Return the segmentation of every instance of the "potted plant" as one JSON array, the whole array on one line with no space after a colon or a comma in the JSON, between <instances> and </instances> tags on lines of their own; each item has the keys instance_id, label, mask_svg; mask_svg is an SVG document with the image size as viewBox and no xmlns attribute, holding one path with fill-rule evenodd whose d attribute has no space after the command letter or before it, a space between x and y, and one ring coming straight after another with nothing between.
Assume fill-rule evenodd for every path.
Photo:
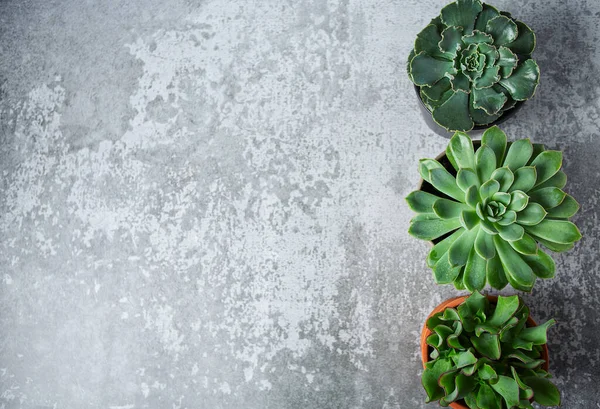
<instances>
[{"instance_id":1,"label":"potted plant","mask_svg":"<svg viewBox=\"0 0 600 409\"><path fill-rule=\"evenodd\" d=\"M478 0L458 0L447 5L417 36L414 47L409 56L407 69L409 77L414 84L427 121L434 131L441 135L450 136L450 131L470 131L474 129L484 129L505 119L516 111L520 104L533 96L539 83L540 70L537 64L531 57L536 45L535 33L525 24L515 19L510 15Z\"/></svg>"},{"instance_id":2,"label":"potted plant","mask_svg":"<svg viewBox=\"0 0 600 409\"><path fill-rule=\"evenodd\" d=\"M542 144L532 144L527 138L508 143L506 136L496 125L484 132L481 141L473 141L465 133L457 132L450 140L445 153L436 159L422 159L418 166L423 180L419 189L409 194L406 199L410 208L419 214L411 220L409 233L417 238L430 241L434 244L427 258L427 264L433 271L437 284L453 283L457 289L467 289L472 292L483 289L487 282L492 288L503 289L508 283L517 290L531 291L536 278L552 278L555 273L555 262L539 246L558 252L569 250L582 237L578 229L569 219L580 208L576 200L562 190L566 183L566 175L560 169L562 165L562 152L554 150L546 150Z\"/></svg>"},{"instance_id":3,"label":"potted plant","mask_svg":"<svg viewBox=\"0 0 600 409\"><path fill-rule=\"evenodd\" d=\"M558 389L549 379L548 366L547 329L556 322L551 319L538 327L529 315L529 309L518 296L502 297L485 296L475 292L468 297L458 297L447 301L436 308L429 317L422 331L421 346L423 365L422 383L428 396L427 402L439 401L442 406L449 406L456 409L474 409L533 408L532 401L545 406L556 406L560 404L560 395Z\"/></svg>"}]
</instances>

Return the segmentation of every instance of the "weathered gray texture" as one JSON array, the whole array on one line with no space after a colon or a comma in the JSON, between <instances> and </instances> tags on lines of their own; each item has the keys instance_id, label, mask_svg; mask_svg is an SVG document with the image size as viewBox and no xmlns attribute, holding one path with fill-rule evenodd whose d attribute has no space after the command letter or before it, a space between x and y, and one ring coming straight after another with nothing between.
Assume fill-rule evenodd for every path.
<instances>
[{"instance_id":1,"label":"weathered gray texture","mask_svg":"<svg viewBox=\"0 0 600 409\"><path fill-rule=\"evenodd\" d=\"M438 155L447 141L426 129L404 67L414 37L446 2L441 0L315 1L299 2L226 0L202 1L15 1L0 2L0 143L0 325L0 408L304 408L423 408L418 342L423 319L437 303L458 293L452 288L436 286L424 262L428 245L407 236L410 213L403 199L418 182L417 159ZM565 150L565 169L571 181L567 189L583 204L575 219L585 236L572 252L557 256L557 279L537 283L533 293L525 296L538 320L555 317L560 323L550 331L551 365L567 408L597 408L600 373L599 252L600 108L600 3L595 0L496 1L539 33L536 57L543 73L538 95L503 127L511 138L526 137Z\"/></svg>"}]
</instances>

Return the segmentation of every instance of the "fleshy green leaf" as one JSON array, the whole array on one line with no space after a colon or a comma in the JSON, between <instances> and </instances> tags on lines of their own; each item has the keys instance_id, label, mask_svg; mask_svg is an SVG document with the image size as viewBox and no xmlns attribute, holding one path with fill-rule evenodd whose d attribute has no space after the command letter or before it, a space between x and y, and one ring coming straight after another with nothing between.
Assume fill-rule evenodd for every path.
<instances>
[{"instance_id":1,"label":"fleshy green leaf","mask_svg":"<svg viewBox=\"0 0 600 409\"><path fill-rule=\"evenodd\" d=\"M477 252L482 258L486 259L490 259L494 257L496 253L493 241L493 237L483 229L480 229L478 233L474 243L474 247Z\"/></svg>"},{"instance_id":2,"label":"fleshy green leaf","mask_svg":"<svg viewBox=\"0 0 600 409\"><path fill-rule=\"evenodd\" d=\"M495 383L492 383L491 386L497 393L503 397L505 401L508 408L511 408L519 405L519 389L518 385L515 380L509 377L502 375L500 375Z\"/></svg>"},{"instance_id":3,"label":"fleshy green leaf","mask_svg":"<svg viewBox=\"0 0 600 409\"><path fill-rule=\"evenodd\" d=\"M486 270L487 282L494 288L500 290L504 288L508 283L504 270L499 257L496 253L496 256L492 258L487 261Z\"/></svg>"},{"instance_id":4,"label":"fleshy green leaf","mask_svg":"<svg viewBox=\"0 0 600 409\"><path fill-rule=\"evenodd\" d=\"M497 92L490 86L497 81L495 81L486 87L477 88L479 84L483 84L483 82L477 82L476 80L476 88L472 89L473 95L473 105L475 108L479 108L485 111L489 115L493 115L499 113L507 100L507 97L502 93Z\"/></svg>"},{"instance_id":5,"label":"fleshy green leaf","mask_svg":"<svg viewBox=\"0 0 600 409\"><path fill-rule=\"evenodd\" d=\"M499 192L500 188L500 182L494 179L490 179L482 185L479 190L479 194L482 200L485 200L491 197L495 194Z\"/></svg>"},{"instance_id":6,"label":"fleshy green leaf","mask_svg":"<svg viewBox=\"0 0 600 409\"><path fill-rule=\"evenodd\" d=\"M504 47L499 47L498 51L499 53L499 59L497 64L500 68L500 73L502 78L506 78L510 76L517 65L518 61L518 57L508 48Z\"/></svg>"},{"instance_id":7,"label":"fleshy green leaf","mask_svg":"<svg viewBox=\"0 0 600 409\"><path fill-rule=\"evenodd\" d=\"M502 226L507 226L514 223L516 221L517 215L516 217L516 212L512 210L507 210L502 217L497 223Z\"/></svg>"},{"instance_id":8,"label":"fleshy green leaf","mask_svg":"<svg viewBox=\"0 0 600 409\"><path fill-rule=\"evenodd\" d=\"M511 200L508 209L515 211L515 212L519 212L526 208L529 202L529 196L520 190L516 190L511 193Z\"/></svg>"},{"instance_id":9,"label":"fleshy green leaf","mask_svg":"<svg viewBox=\"0 0 600 409\"><path fill-rule=\"evenodd\" d=\"M485 259L479 256L473 247L472 249L465 267L463 280L467 289L472 292L481 290L485 287L486 281L486 270L485 272L486 263Z\"/></svg>"},{"instance_id":10,"label":"fleshy green leaf","mask_svg":"<svg viewBox=\"0 0 600 409\"><path fill-rule=\"evenodd\" d=\"M418 215L411 223L408 231L410 235L423 240L433 240L460 227L461 227L459 219L442 220L437 218L435 219L417 219Z\"/></svg>"},{"instance_id":11,"label":"fleshy green leaf","mask_svg":"<svg viewBox=\"0 0 600 409\"><path fill-rule=\"evenodd\" d=\"M528 55L532 54L535 48L536 42L536 38L534 32L525 24L519 21L516 21L518 32L518 38L507 46L515 53L522 55Z\"/></svg>"},{"instance_id":12,"label":"fleshy green leaf","mask_svg":"<svg viewBox=\"0 0 600 409\"><path fill-rule=\"evenodd\" d=\"M438 101L442 99L445 93L451 89L450 78L445 77L429 87L425 86L421 87L421 92L425 94L430 100Z\"/></svg>"},{"instance_id":13,"label":"fleshy green leaf","mask_svg":"<svg viewBox=\"0 0 600 409\"><path fill-rule=\"evenodd\" d=\"M565 186L567 181L567 177L564 172L559 170L556 174L544 182L535 186L532 190L536 190L548 187L556 187L561 189Z\"/></svg>"},{"instance_id":14,"label":"fleshy green leaf","mask_svg":"<svg viewBox=\"0 0 600 409\"><path fill-rule=\"evenodd\" d=\"M534 393L534 401L544 406L559 406L561 402L560 395L559 391L553 383L547 379L540 377L524 377L523 382L532 388Z\"/></svg>"},{"instance_id":15,"label":"fleshy green leaf","mask_svg":"<svg viewBox=\"0 0 600 409\"><path fill-rule=\"evenodd\" d=\"M537 179L537 173L535 168L530 166L525 166L517 169L514 173L515 179L512 185L508 190L509 193L516 190L520 190L524 192L528 192L534 186Z\"/></svg>"},{"instance_id":16,"label":"fleshy green leaf","mask_svg":"<svg viewBox=\"0 0 600 409\"><path fill-rule=\"evenodd\" d=\"M563 200L561 204L547 211L549 212L547 217L552 218L562 218L567 219L571 217L576 214L580 207L576 200L570 195L566 195Z\"/></svg>"},{"instance_id":17,"label":"fleshy green leaf","mask_svg":"<svg viewBox=\"0 0 600 409\"><path fill-rule=\"evenodd\" d=\"M475 364L477 362L477 358L472 352L467 350L468 351L461 352L456 355L452 358L454 362L455 366L455 368L459 369L467 366Z\"/></svg>"},{"instance_id":18,"label":"fleshy green leaf","mask_svg":"<svg viewBox=\"0 0 600 409\"><path fill-rule=\"evenodd\" d=\"M467 35L462 37L462 41L465 45L485 43L492 44L494 39L488 34L484 32L478 30L474 30L471 35Z\"/></svg>"},{"instance_id":19,"label":"fleshy green leaf","mask_svg":"<svg viewBox=\"0 0 600 409\"><path fill-rule=\"evenodd\" d=\"M497 113L493 115L489 115L482 109L474 107L474 99L473 92L471 92L469 97L470 101L469 112L473 121L474 121L476 125L482 125L480 126L488 125L492 123L502 116L504 110L502 110Z\"/></svg>"},{"instance_id":20,"label":"fleshy green leaf","mask_svg":"<svg viewBox=\"0 0 600 409\"><path fill-rule=\"evenodd\" d=\"M437 215L442 219L450 219L460 217L461 213L466 210L470 210L470 207L465 204L450 200L441 198L439 198L433 206L433 212Z\"/></svg>"},{"instance_id":21,"label":"fleshy green leaf","mask_svg":"<svg viewBox=\"0 0 600 409\"><path fill-rule=\"evenodd\" d=\"M468 104L470 95L463 91L458 90L446 101L443 104L433 111L432 116L436 123L448 130L457 131L469 131L473 128L474 123L469 114L469 109Z\"/></svg>"},{"instance_id":22,"label":"fleshy green leaf","mask_svg":"<svg viewBox=\"0 0 600 409\"><path fill-rule=\"evenodd\" d=\"M478 187L474 185L467 189L467 190L465 194L465 201L469 206L474 208L481 200Z\"/></svg>"},{"instance_id":23,"label":"fleshy green leaf","mask_svg":"<svg viewBox=\"0 0 600 409\"><path fill-rule=\"evenodd\" d=\"M415 85L422 86L429 86L433 85L441 79L448 73L454 74L456 71L452 61L449 61L435 58L422 52L422 53L416 55L410 62L410 74Z\"/></svg>"},{"instance_id":24,"label":"fleshy green leaf","mask_svg":"<svg viewBox=\"0 0 600 409\"><path fill-rule=\"evenodd\" d=\"M466 192L470 186L475 186L479 187L480 183L477 175L473 169L462 168L458 171L456 179L457 180L457 184L462 190Z\"/></svg>"},{"instance_id":25,"label":"fleshy green leaf","mask_svg":"<svg viewBox=\"0 0 600 409\"><path fill-rule=\"evenodd\" d=\"M453 282L458 276L461 271L462 266L457 267L450 265L448 258L448 253L445 253L439 261L435 265L432 269L435 281L438 284L448 284Z\"/></svg>"},{"instance_id":26,"label":"fleshy green leaf","mask_svg":"<svg viewBox=\"0 0 600 409\"><path fill-rule=\"evenodd\" d=\"M475 156L476 160L476 170L480 181L486 181L490 179L492 173L496 168L496 159L494 151L489 147L483 144L477 151Z\"/></svg>"},{"instance_id":27,"label":"fleshy green leaf","mask_svg":"<svg viewBox=\"0 0 600 409\"><path fill-rule=\"evenodd\" d=\"M458 51L461 47L462 28L454 26L449 26L442 31L441 35L441 39L439 42L439 49L445 53L450 55L455 56Z\"/></svg>"},{"instance_id":28,"label":"fleshy green leaf","mask_svg":"<svg viewBox=\"0 0 600 409\"><path fill-rule=\"evenodd\" d=\"M489 128L483 133L481 141L482 145L486 145L494 151L496 159L496 167L501 167L504 156L506 150L507 140L506 134L497 126L492 126L494 127Z\"/></svg>"},{"instance_id":29,"label":"fleshy green leaf","mask_svg":"<svg viewBox=\"0 0 600 409\"><path fill-rule=\"evenodd\" d=\"M496 308L492 316L485 323L493 327L500 327L510 319L517 311L520 305L519 297L517 295L509 296L508 297L500 296L497 301Z\"/></svg>"},{"instance_id":30,"label":"fleshy green leaf","mask_svg":"<svg viewBox=\"0 0 600 409\"><path fill-rule=\"evenodd\" d=\"M450 174L446 169L434 169L430 171L430 182L436 189L445 194L453 198L458 201L462 201L464 197L464 192L460 189L456 183L455 177Z\"/></svg>"},{"instance_id":31,"label":"fleshy green leaf","mask_svg":"<svg viewBox=\"0 0 600 409\"><path fill-rule=\"evenodd\" d=\"M561 204L566 196L566 193L559 189L554 187L549 187L530 192L530 199L544 207L544 209L548 210L556 207Z\"/></svg>"},{"instance_id":32,"label":"fleshy green leaf","mask_svg":"<svg viewBox=\"0 0 600 409\"><path fill-rule=\"evenodd\" d=\"M456 132L450 140L446 150L447 154L449 153L454 158L456 165L460 168L466 168L475 169L475 157L473 145L471 138L463 132Z\"/></svg>"},{"instance_id":33,"label":"fleshy green leaf","mask_svg":"<svg viewBox=\"0 0 600 409\"><path fill-rule=\"evenodd\" d=\"M477 18L475 29L481 31L485 31L487 26L488 21L500 15L499 11L494 7L487 4L483 4L483 8L481 12Z\"/></svg>"},{"instance_id":34,"label":"fleshy green leaf","mask_svg":"<svg viewBox=\"0 0 600 409\"><path fill-rule=\"evenodd\" d=\"M486 332L480 335L480 337L472 336L470 338L471 342L476 350L482 355L491 359L496 360L500 358L501 354L500 343L498 335L490 334Z\"/></svg>"},{"instance_id":35,"label":"fleshy green leaf","mask_svg":"<svg viewBox=\"0 0 600 409\"><path fill-rule=\"evenodd\" d=\"M523 139L515 141L511 144L508 150L506 157L504 161L503 166L507 166L510 170L514 172L518 169L526 165L533 152L533 147L529 139Z\"/></svg>"},{"instance_id":36,"label":"fleshy green leaf","mask_svg":"<svg viewBox=\"0 0 600 409\"><path fill-rule=\"evenodd\" d=\"M431 367L424 370L421 381L428 396L427 402L435 401L440 399L445 395L444 390L439 386L438 381L442 374L452 369L452 361L445 359L437 359Z\"/></svg>"},{"instance_id":37,"label":"fleshy green leaf","mask_svg":"<svg viewBox=\"0 0 600 409\"><path fill-rule=\"evenodd\" d=\"M574 246L574 242L565 244L557 243L555 243L551 241L543 239L532 234L532 237L547 248L548 249L555 252L563 252L571 250Z\"/></svg>"},{"instance_id":38,"label":"fleshy green leaf","mask_svg":"<svg viewBox=\"0 0 600 409\"><path fill-rule=\"evenodd\" d=\"M485 31L489 34L494 38L494 46L500 46L505 45L510 43L517 39L518 31L516 23L511 19L505 16L500 15L488 21Z\"/></svg>"},{"instance_id":39,"label":"fleshy green leaf","mask_svg":"<svg viewBox=\"0 0 600 409\"><path fill-rule=\"evenodd\" d=\"M535 60L529 59L517 66L510 77L501 79L499 82L502 86L508 90L514 100L519 101L527 100L533 96L539 83L540 70Z\"/></svg>"},{"instance_id":40,"label":"fleshy green leaf","mask_svg":"<svg viewBox=\"0 0 600 409\"><path fill-rule=\"evenodd\" d=\"M510 245L499 237L495 235L494 239L494 243L502 264L509 280L514 287L527 288L531 288L535 280L535 277L531 268L522 258L518 253L514 251Z\"/></svg>"},{"instance_id":41,"label":"fleshy green leaf","mask_svg":"<svg viewBox=\"0 0 600 409\"><path fill-rule=\"evenodd\" d=\"M512 171L507 167L500 167L493 172L490 178L499 181L500 186L499 190L503 192L507 192L509 187L513 184L514 180L514 175Z\"/></svg>"},{"instance_id":42,"label":"fleshy green leaf","mask_svg":"<svg viewBox=\"0 0 600 409\"><path fill-rule=\"evenodd\" d=\"M519 240L523 237L524 233L523 227L517 224L513 224L504 226L497 224L495 226L500 236L503 240L510 241L514 241Z\"/></svg>"},{"instance_id":43,"label":"fleshy green leaf","mask_svg":"<svg viewBox=\"0 0 600 409\"><path fill-rule=\"evenodd\" d=\"M419 190L410 193L406 198L408 204L410 209L418 213L433 213L433 205L439 198L432 194Z\"/></svg>"},{"instance_id":44,"label":"fleshy green leaf","mask_svg":"<svg viewBox=\"0 0 600 409\"><path fill-rule=\"evenodd\" d=\"M415 54L423 53L430 56L452 60L452 56L445 56L439 48L438 44L442 38L436 26L432 24L427 25L416 37L414 50Z\"/></svg>"},{"instance_id":45,"label":"fleshy green leaf","mask_svg":"<svg viewBox=\"0 0 600 409\"><path fill-rule=\"evenodd\" d=\"M461 228L456 231L441 241L435 244L428 254L426 261L428 267L433 268L436 263L446 254L451 245L465 230Z\"/></svg>"},{"instance_id":46,"label":"fleshy green leaf","mask_svg":"<svg viewBox=\"0 0 600 409\"><path fill-rule=\"evenodd\" d=\"M531 342L535 345L542 345L547 343L547 332L548 328L557 322L553 319L552 319L540 325L533 327L527 327L523 329L519 335L519 338L527 342Z\"/></svg>"},{"instance_id":47,"label":"fleshy green leaf","mask_svg":"<svg viewBox=\"0 0 600 409\"><path fill-rule=\"evenodd\" d=\"M527 234L524 234L522 239L514 241L508 243L518 252L524 255L535 255L538 250L536 241L532 237Z\"/></svg>"},{"instance_id":48,"label":"fleshy green leaf","mask_svg":"<svg viewBox=\"0 0 600 409\"><path fill-rule=\"evenodd\" d=\"M448 252L449 258L451 265L456 266L462 266L466 264L472 248L474 244L475 239L479 229L473 229L464 232L450 247Z\"/></svg>"},{"instance_id":49,"label":"fleshy green leaf","mask_svg":"<svg viewBox=\"0 0 600 409\"><path fill-rule=\"evenodd\" d=\"M480 90L488 88L491 88L494 84L498 83L501 78L500 73L499 75L500 67L498 66L492 66L484 69L482 75L474 80L474 86L475 90ZM503 95L496 95L493 99L502 99L505 103L507 98ZM485 111L489 114L493 114L497 113L500 109L492 111ZM475 103L475 107L479 107L476 101ZM496 92L492 90L494 94L498 94ZM481 108L485 110L485 108L482 105Z\"/></svg>"},{"instance_id":50,"label":"fleshy green leaf","mask_svg":"<svg viewBox=\"0 0 600 409\"><path fill-rule=\"evenodd\" d=\"M480 220L475 211L473 211L469 209L470 210L463 210L460 215L460 217L461 225L468 230L472 229L479 224Z\"/></svg>"},{"instance_id":51,"label":"fleshy green leaf","mask_svg":"<svg viewBox=\"0 0 600 409\"><path fill-rule=\"evenodd\" d=\"M444 169L443 165L440 164L437 160L433 159L421 159L419 162L419 171L420 175L423 179L429 183L431 183L430 171L436 169Z\"/></svg>"},{"instance_id":52,"label":"fleshy green leaf","mask_svg":"<svg viewBox=\"0 0 600 409\"><path fill-rule=\"evenodd\" d=\"M566 244L572 243L581 239L581 234L575 224L569 221L562 220L545 219L538 224L531 226L526 226L527 232L541 238L555 243Z\"/></svg>"},{"instance_id":53,"label":"fleshy green leaf","mask_svg":"<svg viewBox=\"0 0 600 409\"><path fill-rule=\"evenodd\" d=\"M556 174L559 170L562 165L562 152L552 150L548 150L541 153L531 162L531 166L535 166L537 173L537 178L536 185L540 184L546 181Z\"/></svg>"},{"instance_id":54,"label":"fleshy green leaf","mask_svg":"<svg viewBox=\"0 0 600 409\"><path fill-rule=\"evenodd\" d=\"M478 15L483 9L481 2L478 0L458 0L449 4L442 9L440 14L443 23L448 26L452 26L463 27L465 34L470 34L474 28L474 23Z\"/></svg>"},{"instance_id":55,"label":"fleshy green leaf","mask_svg":"<svg viewBox=\"0 0 600 409\"><path fill-rule=\"evenodd\" d=\"M555 275L555 263L553 259L548 255L542 251L538 251L536 255L523 255L522 257L525 261L532 269L535 275L540 278L544 279L553 278Z\"/></svg>"},{"instance_id":56,"label":"fleshy green leaf","mask_svg":"<svg viewBox=\"0 0 600 409\"><path fill-rule=\"evenodd\" d=\"M501 409L501 406L497 396L493 389L487 384L483 383L479 388L477 395L476 402L479 408L493 409Z\"/></svg>"},{"instance_id":57,"label":"fleshy green leaf","mask_svg":"<svg viewBox=\"0 0 600 409\"><path fill-rule=\"evenodd\" d=\"M517 223L527 226L535 225L541 222L545 218L547 213L541 205L537 203L530 202L526 207L526 208L517 214Z\"/></svg>"},{"instance_id":58,"label":"fleshy green leaf","mask_svg":"<svg viewBox=\"0 0 600 409\"><path fill-rule=\"evenodd\" d=\"M453 78L451 81L451 86L453 91L457 91L460 90L466 92L470 92L470 80L464 73L460 72L453 76Z\"/></svg>"}]
</instances>

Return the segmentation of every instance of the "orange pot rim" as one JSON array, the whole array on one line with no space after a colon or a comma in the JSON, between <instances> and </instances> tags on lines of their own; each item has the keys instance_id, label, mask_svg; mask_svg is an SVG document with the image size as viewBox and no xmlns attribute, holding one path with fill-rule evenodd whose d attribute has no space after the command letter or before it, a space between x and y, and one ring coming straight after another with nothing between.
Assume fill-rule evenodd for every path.
<instances>
[{"instance_id":1,"label":"orange pot rim","mask_svg":"<svg viewBox=\"0 0 600 409\"><path fill-rule=\"evenodd\" d=\"M425 364L429 361L429 347L426 343L427 337L432 334L426 324L428 319L436 313L443 311L447 308L452 308L456 307L464 302L468 295L453 297L439 304L428 316L423 327L421 334L420 345L423 368L425 368ZM543 344L542 347L541 358L545 361L542 367L547 372L549 368L549 353L547 344ZM461 399L461 401L451 403L450 407L454 409L470 409L467 405L463 404ZM527 326L532 327L537 326L537 323L529 316L527 319ZM498 296L492 295L485 295L491 303L497 303Z\"/></svg>"}]
</instances>

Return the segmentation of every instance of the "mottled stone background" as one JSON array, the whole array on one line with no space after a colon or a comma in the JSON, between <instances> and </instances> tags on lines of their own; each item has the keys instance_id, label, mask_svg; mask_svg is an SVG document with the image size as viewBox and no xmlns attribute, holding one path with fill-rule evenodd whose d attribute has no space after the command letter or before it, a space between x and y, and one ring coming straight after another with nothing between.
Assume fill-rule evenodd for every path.
<instances>
[{"instance_id":1,"label":"mottled stone background","mask_svg":"<svg viewBox=\"0 0 600 409\"><path fill-rule=\"evenodd\" d=\"M304 0L47 1L5 0L0 5L0 408L227 409L425 408L418 348L420 327L431 308L457 291L435 285L424 261L429 247L406 234L411 214L403 199L418 183L417 159L437 155L447 142L424 126L404 65L414 37L446 2L442 0ZM511 138L527 137L565 151L564 167L571 181L567 189L583 206L575 220L585 237L572 252L556 256L557 278L539 283L526 298L536 319L556 318L559 324L550 331L551 367L567 408L597 408L600 371L599 255L600 141L600 3L595 0L499 0L494 4L530 24L538 34L536 57L543 74L537 96L503 127Z\"/></svg>"}]
</instances>

